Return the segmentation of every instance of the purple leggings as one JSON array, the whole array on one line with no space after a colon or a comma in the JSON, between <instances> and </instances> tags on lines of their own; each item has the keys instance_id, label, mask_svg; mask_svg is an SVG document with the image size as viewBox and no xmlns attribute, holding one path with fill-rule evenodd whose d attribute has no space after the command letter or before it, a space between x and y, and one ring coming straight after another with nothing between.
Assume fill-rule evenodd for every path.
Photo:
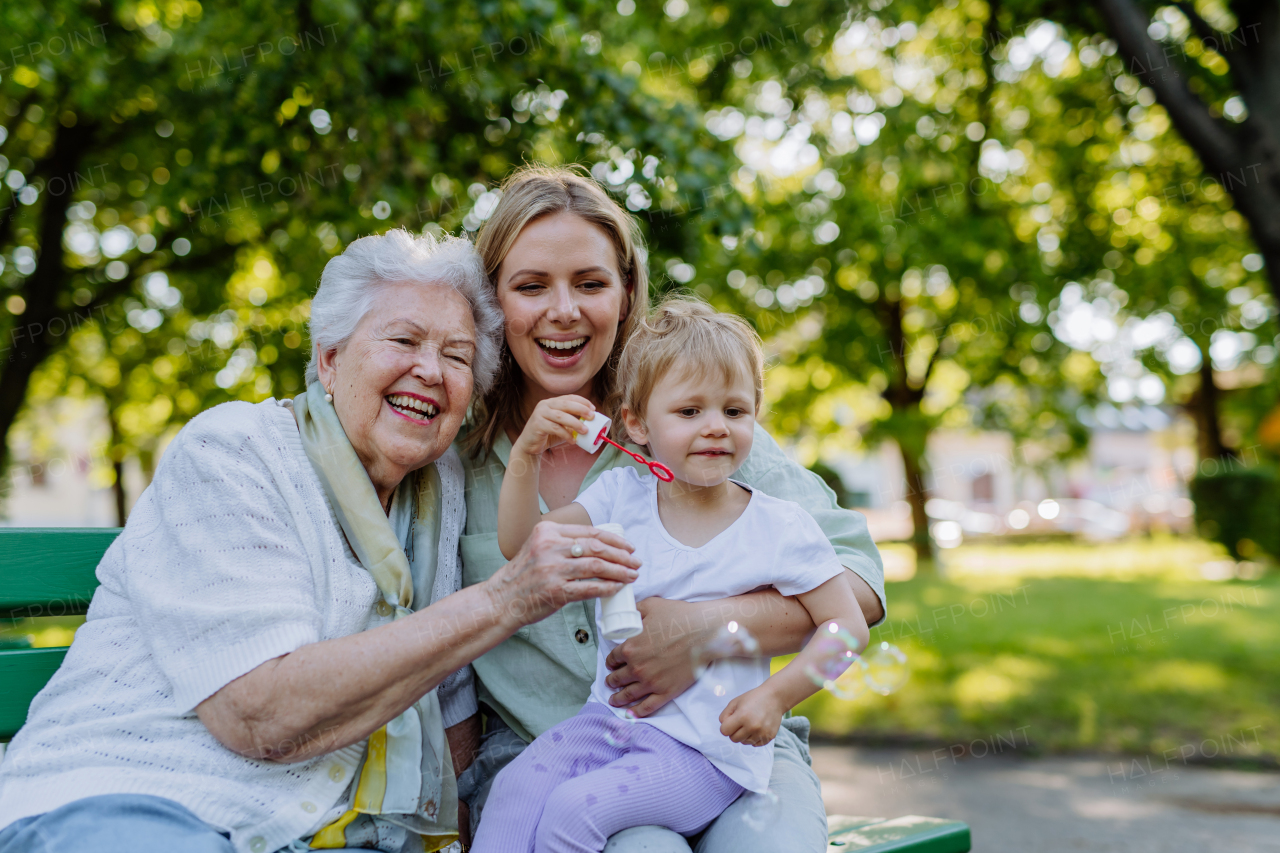
<instances>
[{"instance_id":1,"label":"purple leggings","mask_svg":"<svg viewBox=\"0 0 1280 853\"><path fill-rule=\"evenodd\" d=\"M472 853L601 853L610 835L635 826L660 825L687 836L701 831L745 790L718 770L704 755L644 722L625 723L600 704L589 701L578 714L543 733L497 776L472 847Z\"/></svg>"}]
</instances>

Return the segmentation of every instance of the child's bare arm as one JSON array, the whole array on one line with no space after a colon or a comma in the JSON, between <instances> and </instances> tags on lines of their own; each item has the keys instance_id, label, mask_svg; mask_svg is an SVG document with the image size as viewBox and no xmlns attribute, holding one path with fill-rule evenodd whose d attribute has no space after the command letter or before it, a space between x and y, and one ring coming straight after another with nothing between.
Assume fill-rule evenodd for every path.
<instances>
[{"instance_id":1,"label":"child's bare arm","mask_svg":"<svg viewBox=\"0 0 1280 853\"><path fill-rule=\"evenodd\" d=\"M775 738L783 714L821 688L804 672L808 668L823 671L824 653L816 641L829 623L835 622L858 640L858 652L865 650L869 639L869 628L851 588L842 576L837 576L808 592L795 596L809 613L818 630L801 651L786 667L771 676L760 686L733 699L720 716L721 732L737 743L747 743L758 746L766 744Z\"/></svg>"},{"instance_id":2,"label":"child's bare arm","mask_svg":"<svg viewBox=\"0 0 1280 853\"><path fill-rule=\"evenodd\" d=\"M594 407L583 398L572 395L540 401L521 434L513 444L499 497L498 544L505 558L512 559L540 520L590 525L590 518L581 506L574 504L544 516L539 510L539 472L541 456L546 449L573 440L574 426L581 428L581 421L594 415Z\"/></svg>"}]
</instances>

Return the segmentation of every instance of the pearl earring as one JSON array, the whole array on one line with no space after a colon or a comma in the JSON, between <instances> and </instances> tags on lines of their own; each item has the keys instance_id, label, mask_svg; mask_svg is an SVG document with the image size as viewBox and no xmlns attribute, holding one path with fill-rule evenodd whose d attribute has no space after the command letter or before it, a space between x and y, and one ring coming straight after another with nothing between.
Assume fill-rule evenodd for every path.
<instances>
[{"instance_id":1,"label":"pearl earring","mask_svg":"<svg viewBox=\"0 0 1280 853\"><path fill-rule=\"evenodd\" d=\"M333 395L327 392L324 396L325 401L331 403L333 402Z\"/></svg>"}]
</instances>

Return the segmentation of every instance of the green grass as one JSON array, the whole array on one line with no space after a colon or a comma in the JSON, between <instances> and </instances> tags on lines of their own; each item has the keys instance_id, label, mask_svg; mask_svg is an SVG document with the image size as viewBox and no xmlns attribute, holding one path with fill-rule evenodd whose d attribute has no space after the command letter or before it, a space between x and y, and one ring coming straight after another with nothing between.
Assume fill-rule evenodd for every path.
<instances>
[{"instance_id":1,"label":"green grass","mask_svg":"<svg viewBox=\"0 0 1280 853\"><path fill-rule=\"evenodd\" d=\"M1094 546L1083 544L978 546L949 553L945 579L917 577L888 585L889 620L872 631L872 639L896 643L909 657L913 672L907 685L896 694L845 701L823 692L798 707L822 734L918 739L950 744L1004 736L1046 751L1122 752L1159 755L1169 749L1210 757L1280 756L1280 576L1273 570L1258 580L1207 581L1200 576L1201 564L1223 558L1211 545L1166 538Z\"/></svg>"}]
</instances>

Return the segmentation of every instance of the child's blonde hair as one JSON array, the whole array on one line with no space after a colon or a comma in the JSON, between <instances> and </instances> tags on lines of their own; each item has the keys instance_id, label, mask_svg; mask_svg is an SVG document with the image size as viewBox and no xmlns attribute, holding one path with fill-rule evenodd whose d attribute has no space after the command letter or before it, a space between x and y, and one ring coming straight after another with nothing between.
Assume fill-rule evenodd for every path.
<instances>
[{"instance_id":1,"label":"child's blonde hair","mask_svg":"<svg viewBox=\"0 0 1280 853\"><path fill-rule=\"evenodd\" d=\"M719 369L728 382L746 376L753 382L756 414L763 400L764 361L761 339L754 329L739 316L716 312L710 305L693 297L680 295L666 298L641 322L624 347L619 361L620 401L613 415L618 421L624 407L643 422L649 397L655 386L678 363L702 374Z\"/></svg>"}]
</instances>

